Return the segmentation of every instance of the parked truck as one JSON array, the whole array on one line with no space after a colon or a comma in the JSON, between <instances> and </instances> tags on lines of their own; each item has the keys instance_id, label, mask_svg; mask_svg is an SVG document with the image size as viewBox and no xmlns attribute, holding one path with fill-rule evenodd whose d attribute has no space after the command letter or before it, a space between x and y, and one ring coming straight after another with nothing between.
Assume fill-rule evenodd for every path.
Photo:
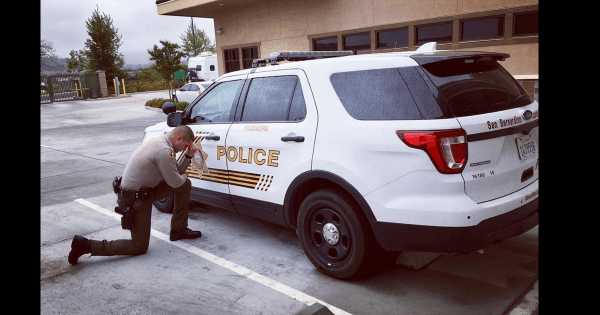
<instances>
[{"instance_id":1,"label":"parked truck","mask_svg":"<svg viewBox=\"0 0 600 315\"><path fill-rule=\"evenodd\" d=\"M188 82L207 81L214 81L219 77L217 55L209 51L207 52L203 52L199 55L195 57L190 57L188 60L188 69L187 80Z\"/></svg>"}]
</instances>

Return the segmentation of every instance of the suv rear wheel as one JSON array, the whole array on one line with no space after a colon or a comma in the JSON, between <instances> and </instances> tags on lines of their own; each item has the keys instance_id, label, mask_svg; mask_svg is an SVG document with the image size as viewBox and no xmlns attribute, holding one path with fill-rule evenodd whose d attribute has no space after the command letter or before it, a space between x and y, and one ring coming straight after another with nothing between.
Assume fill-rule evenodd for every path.
<instances>
[{"instance_id":1,"label":"suv rear wheel","mask_svg":"<svg viewBox=\"0 0 600 315\"><path fill-rule=\"evenodd\" d=\"M169 196L169 197L162 199L154 201L153 204L160 212L167 213L171 213L173 212L174 204L174 198L173 196Z\"/></svg>"},{"instance_id":2,"label":"suv rear wheel","mask_svg":"<svg viewBox=\"0 0 600 315\"><path fill-rule=\"evenodd\" d=\"M368 222L345 193L332 189L323 189L315 192L306 197L300 206L298 217L298 227L301 244L306 255L311 262L319 271L339 279L346 279L358 274L366 264L366 258L372 247Z\"/></svg>"}]
</instances>

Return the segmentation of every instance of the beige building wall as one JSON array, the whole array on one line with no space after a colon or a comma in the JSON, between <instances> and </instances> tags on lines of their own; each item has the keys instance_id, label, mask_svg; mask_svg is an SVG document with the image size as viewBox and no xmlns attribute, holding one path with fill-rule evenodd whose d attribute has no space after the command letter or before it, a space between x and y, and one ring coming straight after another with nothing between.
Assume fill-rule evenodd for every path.
<instances>
[{"instance_id":1,"label":"beige building wall","mask_svg":"<svg viewBox=\"0 0 600 315\"><path fill-rule=\"evenodd\" d=\"M372 49L358 53L371 53L390 52L390 49L375 49L375 31L388 28L409 27L409 46L395 51L414 50L419 47L414 44L414 26L449 21L453 21L453 43L438 44L438 49L459 50L473 50L503 52L512 55L503 64L512 75L538 75L538 36L512 38L512 13L538 9L539 0L362 0L172 0L157 5L158 14L203 17L209 17L214 19L220 75L225 73L223 50L254 46L258 47L258 57L263 58L276 51L303 51L312 50L312 39L330 36L338 36L338 50L342 47L341 40L343 35L370 31ZM482 17L492 15L505 15L505 35L503 39L462 42L458 40L460 19Z\"/></svg>"}]
</instances>

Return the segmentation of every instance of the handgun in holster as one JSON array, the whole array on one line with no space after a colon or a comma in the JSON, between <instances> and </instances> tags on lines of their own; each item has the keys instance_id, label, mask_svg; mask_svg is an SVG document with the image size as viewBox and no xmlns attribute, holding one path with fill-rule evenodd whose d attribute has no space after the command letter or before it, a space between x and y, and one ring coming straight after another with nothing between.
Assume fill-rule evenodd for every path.
<instances>
[{"instance_id":1,"label":"handgun in holster","mask_svg":"<svg viewBox=\"0 0 600 315\"><path fill-rule=\"evenodd\" d=\"M124 204L125 208L123 208L118 205L115 208L115 212L122 215L121 219L121 223L122 229L131 229L133 222L133 203L136 198L124 196L120 187L122 177L115 177L112 184L115 194L120 195Z\"/></svg>"}]
</instances>

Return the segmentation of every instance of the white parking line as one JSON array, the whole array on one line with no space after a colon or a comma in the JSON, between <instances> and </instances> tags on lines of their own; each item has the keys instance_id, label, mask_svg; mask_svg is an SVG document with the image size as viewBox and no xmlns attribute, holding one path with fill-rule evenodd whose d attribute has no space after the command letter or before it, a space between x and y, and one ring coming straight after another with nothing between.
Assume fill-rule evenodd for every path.
<instances>
[{"instance_id":1,"label":"white parking line","mask_svg":"<svg viewBox=\"0 0 600 315\"><path fill-rule=\"evenodd\" d=\"M241 275L282 293L299 301L309 306L316 303L326 306L331 312L337 315L351 315L351 314L297 290L259 274L246 268L219 257L184 242L171 242L166 234L155 230L151 228L151 235L180 248L230 270ZM76 199L75 201L120 221L121 216L115 212L105 209L84 199Z\"/></svg>"}]
</instances>

